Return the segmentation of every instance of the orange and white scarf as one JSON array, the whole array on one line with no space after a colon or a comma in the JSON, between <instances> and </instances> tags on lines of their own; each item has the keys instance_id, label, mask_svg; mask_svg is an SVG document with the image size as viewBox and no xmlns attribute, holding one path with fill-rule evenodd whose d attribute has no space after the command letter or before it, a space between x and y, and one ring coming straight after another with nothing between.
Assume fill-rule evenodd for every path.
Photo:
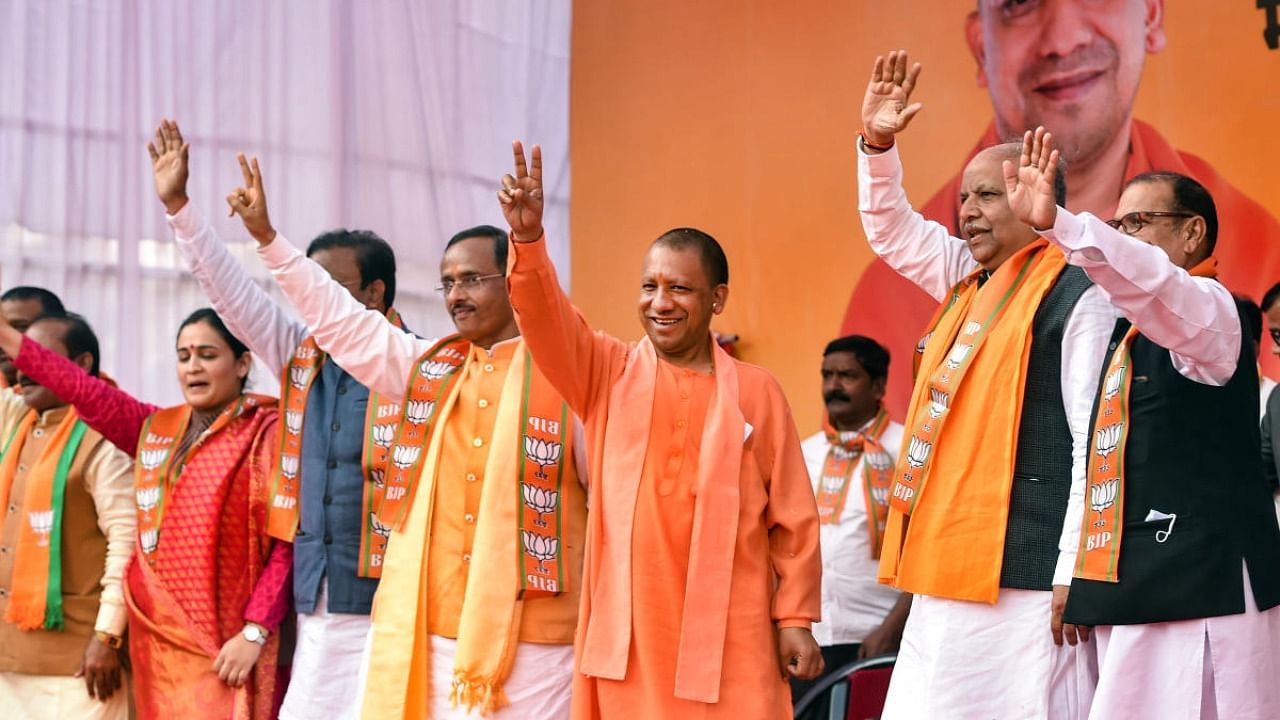
<instances>
[{"instance_id":1,"label":"orange and white scarf","mask_svg":"<svg viewBox=\"0 0 1280 720\"><path fill-rule=\"evenodd\" d=\"M1118 566L1124 522L1124 492L1125 454L1129 430L1129 397L1132 374L1131 354L1133 342L1141 332L1136 326L1131 326L1113 351L1107 365L1098 401L1092 433L1093 442L1087 472L1087 495L1090 511L1085 511L1074 577L1106 582L1118 582ZM1193 276L1217 277L1217 260L1211 256L1188 272Z\"/></svg>"},{"instance_id":2,"label":"orange and white scarf","mask_svg":"<svg viewBox=\"0 0 1280 720\"><path fill-rule=\"evenodd\" d=\"M24 630L59 630L63 628L61 528L67 477L86 430L73 407L59 424L29 474L22 503L21 528L14 559L12 594L3 620L17 625ZM0 460L0 508L8 505L22 449L39 415L31 409L16 426L5 443Z\"/></svg>"},{"instance_id":3,"label":"orange and white scarf","mask_svg":"<svg viewBox=\"0 0 1280 720\"><path fill-rule=\"evenodd\" d=\"M824 430L829 446L815 495L821 524L838 524L843 513L852 476L859 459L863 458L863 493L866 504L871 545L871 558L879 558L889 507L888 498L893 479L894 460L879 440L890 422L887 412L883 407L864 430L849 432L838 432L824 417Z\"/></svg>"},{"instance_id":4,"label":"orange and white scarf","mask_svg":"<svg viewBox=\"0 0 1280 720\"><path fill-rule=\"evenodd\" d=\"M284 424L280 439L279 461L271 482L272 498L268 520L268 531L271 536L292 542L298 526L302 443L305 413L310 390L328 356L319 347L314 338L309 337L301 343L282 372L280 408ZM367 406L361 467L364 480L362 510L363 526L357 572L360 577L380 577L389 531L380 512L384 502L390 448L402 413L401 404L371 391ZM387 319L395 328L404 329L400 316L394 309L387 309Z\"/></svg>"}]
</instances>

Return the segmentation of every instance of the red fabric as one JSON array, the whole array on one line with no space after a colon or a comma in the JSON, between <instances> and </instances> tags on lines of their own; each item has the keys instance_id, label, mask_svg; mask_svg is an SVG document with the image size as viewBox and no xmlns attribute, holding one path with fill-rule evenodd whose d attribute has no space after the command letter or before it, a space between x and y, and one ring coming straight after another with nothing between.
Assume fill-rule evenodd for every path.
<instances>
[{"instance_id":1,"label":"red fabric","mask_svg":"<svg viewBox=\"0 0 1280 720\"><path fill-rule=\"evenodd\" d=\"M848 720L872 720L880 718L886 702L893 666L881 668L874 668L855 672L849 678L849 704L846 716Z\"/></svg>"},{"instance_id":2,"label":"red fabric","mask_svg":"<svg viewBox=\"0 0 1280 720\"><path fill-rule=\"evenodd\" d=\"M1220 232L1215 254L1220 263L1220 278L1228 289L1258 298L1280 277L1280 223L1263 207L1243 194L1198 156L1176 150L1150 125L1136 120L1132 124L1130 155L1125 180L1147 171L1172 171L1191 176L1203 184L1213 196L1219 217ZM890 350L892 359L884 403L896 420L902 421L909 401L913 382L911 371L916 344L938 303L878 258L865 269L851 297L842 326L842 334L858 333L874 338ZM958 236L959 188L962 174L957 174L922 207L921 214L948 227L952 235ZM999 142L992 124L967 156L965 164L981 149ZM1265 375L1280 378L1280 360L1268 352L1261 359Z\"/></svg>"},{"instance_id":3,"label":"red fabric","mask_svg":"<svg viewBox=\"0 0 1280 720\"><path fill-rule=\"evenodd\" d=\"M146 418L160 407L139 401L131 395L99 378L91 376L69 359L23 336L19 355L12 360L17 368L65 402L73 405L84 422L121 450L134 458L140 432Z\"/></svg>"}]
</instances>

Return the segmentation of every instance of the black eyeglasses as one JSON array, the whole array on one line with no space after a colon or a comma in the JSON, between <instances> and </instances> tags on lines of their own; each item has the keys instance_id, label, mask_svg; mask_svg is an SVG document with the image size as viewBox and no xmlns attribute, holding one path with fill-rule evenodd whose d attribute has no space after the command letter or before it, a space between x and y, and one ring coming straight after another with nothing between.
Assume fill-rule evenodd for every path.
<instances>
[{"instance_id":1,"label":"black eyeglasses","mask_svg":"<svg viewBox=\"0 0 1280 720\"><path fill-rule=\"evenodd\" d=\"M1145 227L1153 222L1155 218L1166 217L1185 219L1197 216L1193 213L1164 211L1134 211L1116 219L1108 220L1107 224L1112 228L1130 235L1135 235Z\"/></svg>"}]
</instances>

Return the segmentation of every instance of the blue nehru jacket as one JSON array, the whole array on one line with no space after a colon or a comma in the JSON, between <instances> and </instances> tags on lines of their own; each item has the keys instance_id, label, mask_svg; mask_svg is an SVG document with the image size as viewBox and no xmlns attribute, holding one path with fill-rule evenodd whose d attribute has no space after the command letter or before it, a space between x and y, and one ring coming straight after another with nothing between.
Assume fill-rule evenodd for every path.
<instances>
[{"instance_id":1,"label":"blue nehru jacket","mask_svg":"<svg viewBox=\"0 0 1280 720\"><path fill-rule=\"evenodd\" d=\"M378 580L357 576L361 534L366 521L363 512L364 479L361 466L369 390L340 368L330 359L323 364L310 390L305 411L301 460L301 498L300 527L294 543L294 588L296 608L299 613L315 613L317 597L322 579L328 577L328 612L369 615Z\"/></svg>"}]
</instances>

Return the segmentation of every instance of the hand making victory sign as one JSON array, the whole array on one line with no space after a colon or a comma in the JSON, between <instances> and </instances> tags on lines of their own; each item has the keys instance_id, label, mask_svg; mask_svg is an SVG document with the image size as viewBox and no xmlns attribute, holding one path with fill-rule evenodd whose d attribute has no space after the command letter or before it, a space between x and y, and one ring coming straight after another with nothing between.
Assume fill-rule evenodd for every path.
<instances>
[{"instance_id":1,"label":"hand making victory sign","mask_svg":"<svg viewBox=\"0 0 1280 720\"><path fill-rule=\"evenodd\" d=\"M919 62L910 66L907 51L890 51L887 59L882 55L876 58L864 98L862 112L863 132L868 143L884 147L893 144L895 135L905 129L911 120L924 106L919 102L908 104L921 70Z\"/></svg>"},{"instance_id":2,"label":"hand making victory sign","mask_svg":"<svg viewBox=\"0 0 1280 720\"><path fill-rule=\"evenodd\" d=\"M540 145L532 145L531 162L527 168L522 142L513 141L515 176L505 174L502 179L502 188L497 194L505 217L512 230L517 242L534 242L543 234L542 221L543 209L542 158Z\"/></svg>"},{"instance_id":3,"label":"hand making victory sign","mask_svg":"<svg viewBox=\"0 0 1280 720\"><path fill-rule=\"evenodd\" d=\"M1053 227L1057 214L1057 207L1054 186L1059 168L1059 152L1054 148L1052 135L1042 126L1025 134L1021 156L1017 168L1009 159L1003 162L1007 199L1012 212L1022 222L1036 229L1044 230Z\"/></svg>"},{"instance_id":4,"label":"hand making victory sign","mask_svg":"<svg viewBox=\"0 0 1280 720\"><path fill-rule=\"evenodd\" d=\"M246 229L257 241L260 247L268 245L275 239L276 233L269 220L262 175L255 155L249 162L243 153L238 153L237 157L242 173L243 185L232 191L226 198L229 208L229 215L239 215Z\"/></svg>"}]
</instances>

